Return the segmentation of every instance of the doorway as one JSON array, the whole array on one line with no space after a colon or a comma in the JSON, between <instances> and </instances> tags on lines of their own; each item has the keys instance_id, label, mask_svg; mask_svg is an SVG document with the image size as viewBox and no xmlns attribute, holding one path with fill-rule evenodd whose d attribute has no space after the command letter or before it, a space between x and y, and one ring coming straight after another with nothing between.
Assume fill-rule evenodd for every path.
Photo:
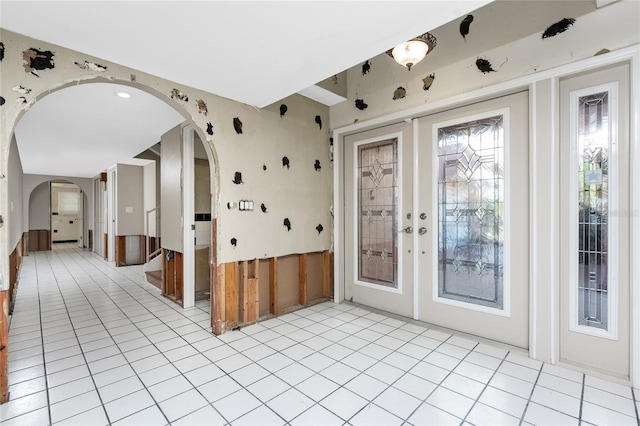
<instances>
[{"instance_id":1,"label":"doorway","mask_svg":"<svg viewBox=\"0 0 640 426\"><path fill-rule=\"evenodd\" d=\"M381 128L344 136L345 252L345 299L397 314L524 348L528 347L529 274L528 269L529 190L528 177L528 91L480 102Z\"/></svg>"}]
</instances>

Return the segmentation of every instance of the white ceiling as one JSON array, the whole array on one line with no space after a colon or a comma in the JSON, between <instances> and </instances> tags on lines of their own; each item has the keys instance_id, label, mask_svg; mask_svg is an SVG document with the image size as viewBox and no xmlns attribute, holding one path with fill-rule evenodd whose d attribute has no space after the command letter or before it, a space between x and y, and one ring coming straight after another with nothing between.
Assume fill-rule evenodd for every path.
<instances>
[{"instance_id":1,"label":"white ceiling","mask_svg":"<svg viewBox=\"0 0 640 426\"><path fill-rule=\"evenodd\" d=\"M403 41L440 26L486 4L492 0L365 1L26 1L0 1L0 27L158 76L185 86L193 87L258 107L264 107L297 92L305 92L316 83L381 53ZM64 141L64 149L71 153L67 146L80 147L97 153L106 149L94 139L87 139L84 126L96 128L109 121L111 126L101 129L110 140L117 140L123 135L113 134L126 117L94 116L94 122L81 124L76 115L65 113L64 125L58 128L66 134L54 135L54 130L35 121L61 110L58 104L44 102L51 94L38 103L43 105L39 116L30 120L33 127L17 135L23 164L39 153L25 148L53 150L52 140ZM169 128L165 122L149 116L149 125L157 123L156 139ZM74 103L72 96L83 94L84 98L75 98L75 103L97 103L86 98L91 92L67 94L69 105ZM34 163L25 168L26 173L44 173L44 165ZM26 119L41 108L37 104L25 116L21 127L28 125ZM60 171L70 172L69 164L61 164ZM35 138L27 143L21 139L26 137ZM104 96L97 88L94 96ZM102 170L94 168L93 176Z\"/></svg>"}]
</instances>

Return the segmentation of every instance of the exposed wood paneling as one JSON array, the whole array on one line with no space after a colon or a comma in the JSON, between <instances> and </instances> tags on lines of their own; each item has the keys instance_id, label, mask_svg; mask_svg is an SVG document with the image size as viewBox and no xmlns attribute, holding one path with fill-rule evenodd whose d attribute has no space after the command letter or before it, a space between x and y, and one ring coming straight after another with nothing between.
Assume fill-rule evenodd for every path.
<instances>
[{"instance_id":1,"label":"exposed wood paneling","mask_svg":"<svg viewBox=\"0 0 640 426\"><path fill-rule=\"evenodd\" d=\"M259 263L258 268L259 270L257 276L262 277L259 281L259 312L258 317L266 315L270 313L270 302L269 291L270 287L269 282L269 271L270 263L269 259L261 259L257 262Z\"/></svg>"},{"instance_id":2,"label":"exposed wood paneling","mask_svg":"<svg viewBox=\"0 0 640 426\"><path fill-rule=\"evenodd\" d=\"M106 261L108 258L109 249L108 242L108 234L106 233L104 234L103 235L103 242L104 252L103 256Z\"/></svg>"},{"instance_id":3,"label":"exposed wood paneling","mask_svg":"<svg viewBox=\"0 0 640 426\"><path fill-rule=\"evenodd\" d=\"M240 263L240 277L239 281L237 285L239 292L240 314L243 323L249 322L249 293L248 282L249 278L248 263L246 260Z\"/></svg>"},{"instance_id":4,"label":"exposed wood paneling","mask_svg":"<svg viewBox=\"0 0 640 426\"><path fill-rule=\"evenodd\" d=\"M322 298L322 252L307 253L307 299L308 303L318 299Z\"/></svg>"},{"instance_id":5,"label":"exposed wood paneling","mask_svg":"<svg viewBox=\"0 0 640 426\"><path fill-rule=\"evenodd\" d=\"M0 404L7 402L9 394L8 389L8 314L9 304L7 290L2 290L0 293Z\"/></svg>"},{"instance_id":6,"label":"exposed wood paneling","mask_svg":"<svg viewBox=\"0 0 640 426\"><path fill-rule=\"evenodd\" d=\"M220 290L225 288L219 284L224 282L224 280L220 280L220 268L217 264L217 245L216 241L217 231L217 220L212 218L211 225L211 246L210 283L210 303L211 323L212 331L217 335L219 335L225 331L222 327L224 320L222 313L224 312L224 308L221 309L221 302L224 307L224 293Z\"/></svg>"},{"instance_id":7,"label":"exposed wood paneling","mask_svg":"<svg viewBox=\"0 0 640 426\"><path fill-rule=\"evenodd\" d=\"M304 306L307 305L308 300L307 299L307 253L299 255L299 304Z\"/></svg>"},{"instance_id":8,"label":"exposed wood paneling","mask_svg":"<svg viewBox=\"0 0 640 426\"><path fill-rule=\"evenodd\" d=\"M29 230L29 240L28 251L43 251L51 249L50 235L50 231L45 229L38 230Z\"/></svg>"},{"instance_id":9,"label":"exposed wood paneling","mask_svg":"<svg viewBox=\"0 0 640 426\"><path fill-rule=\"evenodd\" d=\"M269 292L270 310L270 314L277 315L279 311L278 306L278 258L274 257L269 260Z\"/></svg>"},{"instance_id":10,"label":"exposed wood paneling","mask_svg":"<svg viewBox=\"0 0 640 426\"><path fill-rule=\"evenodd\" d=\"M278 301L279 313L282 313L290 308L299 305L299 256L294 254L278 258Z\"/></svg>"},{"instance_id":11,"label":"exposed wood paneling","mask_svg":"<svg viewBox=\"0 0 640 426\"><path fill-rule=\"evenodd\" d=\"M226 265L218 265L216 269L216 276L215 285L211 293L211 297L212 305L211 309L212 327L214 334L219 335L226 331L226 296L225 292L226 288L226 278L225 273L226 269Z\"/></svg>"},{"instance_id":12,"label":"exposed wood paneling","mask_svg":"<svg viewBox=\"0 0 640 426\"><path fill-rule=\"evenodd\" d=\"M88 232L88 250L93 250L93 230L89 229Z\"/></svg>"},{"instance_id":13,"label":"exposed wood paneling","mask_svg":"<svg viewBox=\"0 0 640 426\"><path fill-rule=\"evenodd\" d=\"M184 271L183 270L183 254L178 252L173 252L175 253L174 257L175 265L175 297L177 301L182 301L183 299Z\"/></svg>"},{"instance_id":14,"label":"exposed wood paneling","mask_svg":"<svg viewBox=\"0 0 640 426\"><path fill-rule=\"evenodd\" d=\"M234 262L225 264L225 292L226 304L225 308L226 312L226 326L227 330L237 327L239 323L239 309L238 278L238 271L239 267L237 262Z\"/></svg>"},{"instance_id":15,"label":"exposed wood paneling","mask_svg":"<svg viewBox=\"0 0 640 426\"><path fill-rule=\"evenodd\" d=\"M331 276L332 278L333 269L331 263L331 255L329 251L323 251L322 254L322 297L327 298L331 297L332 292L331 285L332 281Z\"/></svg>"},{"instance_id":16,"label":"exposed wood paneling","mask_svg":"<svg viewBox=\"0 0 640 426\"><path fill-rule=\"evenodd\" d=\"M126 236L115 236L115 266L117 267L121 266L126 265Z\"/></svg>"}]
</instances>

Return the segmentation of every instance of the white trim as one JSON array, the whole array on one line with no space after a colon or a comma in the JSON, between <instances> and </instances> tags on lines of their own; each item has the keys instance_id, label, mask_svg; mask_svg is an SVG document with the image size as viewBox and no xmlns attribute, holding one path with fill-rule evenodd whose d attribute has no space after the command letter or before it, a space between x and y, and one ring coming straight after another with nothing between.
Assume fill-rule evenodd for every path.
<instances>
[{"instance_id":1,"label":"white trim","mask_svg":"<svg viewBox=\"0 0 640 426\"><path fill-rule=\"evenodd\" d=\"M529 112L529 129L530 133L529 154L529 168L530 172L529 183L529 199L531 216L529 227L530 255L530 280L529 278L530 315L529 356L535 360L537 357L537 317L538 301L537 297L538 287L538 255L535 249L538 245L538 231L537 227L538 221L537 172L536 174L538 161L536 148L538 140L537 139L537 82L533 82L530 89Z\"/></svg>"},{"instance_id":2,"label":"white trim","mask_svg":"<svg viewBox=\"0 0 640 426\"><path fill-rule=\"evenodd\" d=\"M433 198L431 213L431 227L433 231L432 242L432 302L445 304L505 317L511 317L511 290L511 269L510 265L511 251L511 212L510 181L511 177L510 168L510 108L506 107L435 123L432 126L432 177L431 181ZM439 236L437 195L438 191L438 174L439 168L438 151L438 129L444 127L483 119L496 116L502 116L503 120L504 162L504 221L503 266L503 309L496 308L445 298L439 296L438 244Z\"/></svg>"},{"instance_id":3,"label":"white trim","mask_svg":"<svg viewBox=\"0 0 640 426\"><path fill-rule=\"evenodd\" d=\"M559 105L558 88L558 78L551 78L551 92L554 97L551 103L551 121L550 125L552 130L551 141L551 180L554 194L551 198L550 209L551 216L556 220L552 220L552 235L560 235L559 230L559 220L558 205L559 201L557 193L559 186L558 180L559 176L558 165L558 157L559 153L558 144L558 120L557 105ZM556 306L556 293L559 289L557 255L558 239L550 238L550 245L549 249L551 254L550 259L552 280L549 291L550 295L550 328L549 332L550 344L550 363L555 364L557 359L556 348L559 352L559 347L556 343L558 332L557 328L558 324L559 306Z\"/></svg>"},{"instance_id":4,"label":"white trim","mask_svg":"<svg viewBox=\"0 0 640 426\"><path fill-rule=\"evenodd\" d=\"M403 208L403 175L402 147L403 145L402 132L395 132L358 141L353 144L353 162L352 166L353 180L353 194L355 194L352 201L353 205L353 215L352 219L353 227L353 250L352 254L354 264L357 265L361 254L357 252L359 246L357 230L359 221L359 209L358 202L359 198L358 177L358 148L363 145L378 142L395 139L396 141L397 158L398 162L397 167L397 178L398 182L397 189L398 193L397 202L397 224L402 228L403 217L404 213ZM358 268L354 266L353 275L353 281L354 285L360 286L396 294L402 294L403 286L402 273L404 265L403 246L403 238L397 237L397 287L395 288L373 283L362 281L358 279ZM394 230L395 233L400 230Z\"/></svg>"},{"instance_id":5,"label":"white trim","mask_svg":"<svg viewBox=\"0 0 640 426\"><path fill-rule=\"evenodd\" d=\"M420 205L419 192L419 148L419 123L417 119L412 119L413 131L413 151L412 149L413 161L412 176L413 184L412 215L414 232L413 235L413 254L412 258L413 280L413 320L419 320L419 243L419 235L418 230L420 225L418 209Z\"/></svg>"},{"instance_id":6,"label":"white trim","mask_svg":"<svg viewBox=\"0 0 640 426\"><path fill-rule=\"evenodd\" d=\"M344 268L345 264L342 249L345 243L344 229L342 227L342 215L344 211L342 200L343 200L344 175L340 180L340 171L344 166L342 156L342 151L345 145L339 142L342 137L341 132L333 131L333 185L334 189L333 194L333 234L333 243L334 265L333 275L334 277L334 303L340 303L344 298L344 292L341 292L341 288L345 285L344 274Z\"/></svg>"},{"instance_id":7,"label":"white trim","mask_svg":"<svg viewBox=\"0 0 640 426\"><path fill-rule=\"evenodd\" d=\"M569 169L569 216L572 223L569 230L569 331L580 333L612 340L618 340L618 319L619 315L618 304L618 279L619 259L616 241L618 241L618 215L610 214L611 211L620 210L618 198L619 182L618 122L618 81L572 91L570 92L569 119L570 140ZM608 273L608 290L607 294L608 310L608 330L578 325L578 226L574 221L578 216L578 190L579 192L577 154L578 114L578 102L580 97L593 94L599 92L608 92L609 96L609 151L608 164L609 172L607 217L608 217Z\"/></svg>"},{"instance_id":8,"label":"white trim","mask_svg":"<svg viewBox=\"0 0 640 426\"><path fill-rule=\"evenodd\" d=\"M636 52L631 58L630 71L631 80L630 97L630 155L631 159L630 182L630 190L631 198L630 202L631 214L630 220L631 232L631 259L640 259L640 169L637 165L640 165L640 107L638 103L640 96L640 53ZM631 381L633 386L640 391L640 262L631 261L630 281L631 285L630 293L632 297L631 304L631 326L630 330L631 342Z\"/></svg>"},{"instance_id":9,"label":"white trim","mask_svg":"<svg viewBox=\"0 0 640 426\"><path fill-rule=\"evenodd\" d=\"M195 305L195 243L194 245L195 232L192 228L192 224L195 224L194 212L195 194L194 155L194 129L192 125L188 125L182 128L182 164L183 200L182 217L183 239L183 296L182 307L187 308Z\"/></svg>"}]
</instances>

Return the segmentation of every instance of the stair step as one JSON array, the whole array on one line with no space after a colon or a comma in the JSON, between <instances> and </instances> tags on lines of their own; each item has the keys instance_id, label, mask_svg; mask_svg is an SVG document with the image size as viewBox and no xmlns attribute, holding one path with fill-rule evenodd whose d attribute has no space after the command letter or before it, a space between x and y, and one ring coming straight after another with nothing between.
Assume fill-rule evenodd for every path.
<instances>
[{"instance_id":1,"label":"stair step","mask_svg":"<svg viewBox=\"0 0 640 426\"><path fill-rule=\"evenodd\" d=\"M157 288L161 288L161 283L162 271L149 271L145 272L147 282L157 287Z\"/></svg>"}]
</instances>

